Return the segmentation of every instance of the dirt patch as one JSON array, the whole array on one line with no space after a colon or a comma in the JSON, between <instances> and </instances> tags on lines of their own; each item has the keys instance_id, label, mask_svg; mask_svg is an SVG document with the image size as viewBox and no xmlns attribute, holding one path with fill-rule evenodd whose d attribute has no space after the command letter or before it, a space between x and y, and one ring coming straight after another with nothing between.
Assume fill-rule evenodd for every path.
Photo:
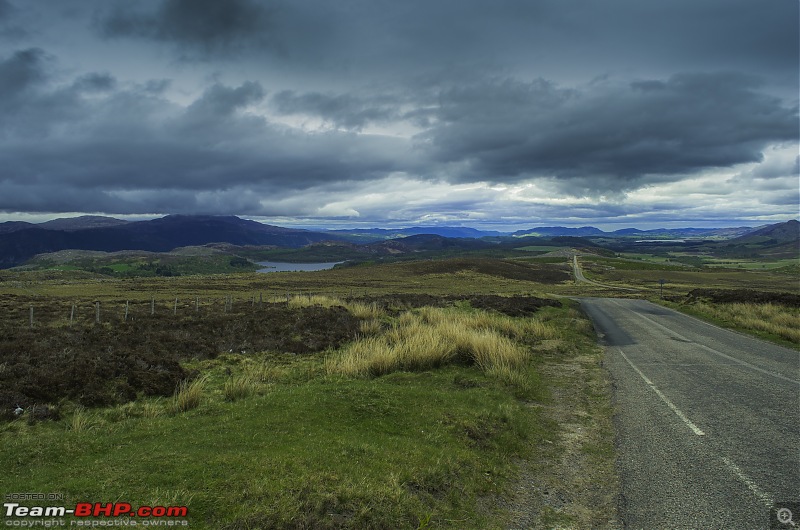
<instances>
[{"instance_id":1,"label":"dirt patch","mask_svg":"<svg viewBox=\"0 0 800 530\"><path fill-rule=\"evenodd\" d=\"M620 526L617 514L618 482L614 468L613 425L609 382L600 362L602 351L598 348L591 354L546 363L541 367L542 377L557 382L552 388L552 401L546 404L530 404L539 409L547 420L558 426L552 438L545 440L538 459L520 463L520 477L514 485L508 503L513 517L507 529L550 528L614 528ZM557 343L553 348L560 349Z\"/></svg>"},{"instance_id":2,"label":"dirt patch","mask_svg":"<svg viewBox=\"0 0 800 530\"><path fill-rule=\"evenodd\" d=\"M747 289L735 289L731 290L719 289L695 289L686 294L686 298L680 298L674 301L683 302L708 301L715 303L771 303L783 305L789 307L800 307L800 295L795 293L759 291Z\"/></svg>"}]
</instances>

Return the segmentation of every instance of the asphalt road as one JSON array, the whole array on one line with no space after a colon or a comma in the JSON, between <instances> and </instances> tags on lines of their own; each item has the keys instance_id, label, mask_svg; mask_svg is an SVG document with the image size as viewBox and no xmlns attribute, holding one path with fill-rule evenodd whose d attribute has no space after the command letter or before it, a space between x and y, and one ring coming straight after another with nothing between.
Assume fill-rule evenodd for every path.
<instances>
[{"instance_id":1,"label":"asphalt road","mask_svg":"<svg viewBox=\"0 0 800 530\"><path fill-rule=\"evenodd\" d=\"M618 468L621 480L620 516L626 528L738 528L747 529L770 528L770 506L777 502L800 501L800 353L713 326L643 300L587 298L580 301L607 347L606 360L615 389ZM793 523L778 527L800 528L800 513L794 514Z\"/></svg>"},{"instance_id":2,"label":"asphalt road","mask_svg":"<svg viewBox=\"0 0 800 530\"><path fill-rule=\"evenodd\" d=\"M604 284L587 278L584 276L581 268L578 262L577 255L573 255L573 271L577 282L581 283L585 283L601 287L626 291L637 291L637 289L623 287Z\"/></svg>"}]
</instances>

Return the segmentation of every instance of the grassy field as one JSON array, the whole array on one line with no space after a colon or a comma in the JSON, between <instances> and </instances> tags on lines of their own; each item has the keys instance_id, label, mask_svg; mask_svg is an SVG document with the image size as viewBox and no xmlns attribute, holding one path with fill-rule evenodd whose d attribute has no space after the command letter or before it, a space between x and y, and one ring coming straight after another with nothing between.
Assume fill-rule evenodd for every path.
<instances>
[{"instance_id":1,"label":"grassy field","mask_svg":"<svg viewBox=\"0 0 800 530\"><path fill-rule=\"evenodd\" d=\"M708 267L697 268L670 262L663 258L640 256L615 259L596 256L581 256L581 265L586 277L602 283L636 290L624 291L585 285L575 286L577 295L580 290L584 295L646 298L722 326L740 331L793 348L800 348L800 272L796 260L752 261L748 267L734 268ZM660 282L663 278L663 299Z\"/></svg>"},{"instance_id":2,"label":"grassy field","mask_svg":"<svg viewBox=\"0 0 800 530\"><path fill-rule=\"evenodd\" d=\"M64 504L86 501L188 507L188 520L193 528L560 528L615 527L617 493L610 387L590 323L576 309L567 296L629 296L659 300L658 279L665 279L666 303L723 325L756 332L766 338L796 345L798 272L794 266L750 270L697 268L675 263L584 255L579 259L587 277L609 285L638 289L631 291L574 283L568 259L499 259L468 257L346 267L312 273L231 274L119 279L80 271L0 272L0 397L4 418L0 424L0 489L4 492L51 492L65 495ZM753 297L762 296L752 307L731 296Z\"/></svg>"},{"instance_id":3,"label":"grassy field","mask_svg":"<svg viewBox=\"0 0 800 530\"><path fill-rule=\"evenodd\" d=\"M664 279L664 296L684 296L694 289L714 288L721 289L736 289L745 287L756 290L773 291L800 292L800 277L796 266L789 266L742 269L734 269L707 267L699 268L663 261L616 259L591 256L582 256L581 265L587 278L603 283L639 289L639 296L651 296L659 293L659 280Z\"/></svg>"},{"instance_id":4,"label":"grassy field","mask_svg":"<svg viewBox=\"0 0 800 530\"><path fill-rule=\"evenodd\" d=\"M65 495L64 506L80 502L128 502L135 506L187 506L192 528L485 528L614 525L616 494L610 396L591 326L571 304L546 295L572 285L565 264L459 259L446 262L421 262L347 268L313 273L247 274L166 278L113 279L82 273L50 271L0 274L0 332L4 336L0 373L6 418L0 425L1 492L52 492ZM26 410L19 417L10 413L17 404ZM95 323L97 302L101 305L100 323Z\"/></svg>"}]
</instances>

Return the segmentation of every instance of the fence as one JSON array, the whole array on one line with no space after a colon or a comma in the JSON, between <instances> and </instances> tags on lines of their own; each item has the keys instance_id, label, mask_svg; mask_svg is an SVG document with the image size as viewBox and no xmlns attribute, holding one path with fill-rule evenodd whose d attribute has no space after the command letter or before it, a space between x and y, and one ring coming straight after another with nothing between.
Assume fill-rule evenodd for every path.
<instances>
[{"instance_id":1,"label":"fence","mask_svg":"<svg viewBox=\"0 0 800 530\"><path fill-rule=\"evenodd\" d=\"M32 328L57 325L116 324L128 322L145 317L162 317L167 316L178 317L219 315L239 313L255 310L265 304L288 303L290 299L298 294L287 293L279 297L273 296L265 297L263 293L254 293L248 296L226 295L222 297L153 297L147 299L73 301L55 298L51 299L35 298L20 304L7 301L2 303L4 315L0 315L5 324L17 323ZM305 297L309 293L300 293Z\"/></svg>"}]
</instances>

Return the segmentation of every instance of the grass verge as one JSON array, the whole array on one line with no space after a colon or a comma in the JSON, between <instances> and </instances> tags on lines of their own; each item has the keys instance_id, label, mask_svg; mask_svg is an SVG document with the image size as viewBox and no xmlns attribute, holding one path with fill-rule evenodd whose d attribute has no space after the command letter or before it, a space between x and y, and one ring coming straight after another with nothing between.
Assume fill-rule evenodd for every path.
<instances>
[{"instance_id":1,"label":"grass verge","mask_svg":"<svg viewBox=\"0 0 800 530\"><path fill-rule=\"evenodd\" d=\"M800 308L794 308L772 303L723 303L695 302L688 304L680 304L668 302L661 302L670 307L699 318L709 321L722 327L729 328L796 349L800 349Z\"/></svg>"}]
</instances>

